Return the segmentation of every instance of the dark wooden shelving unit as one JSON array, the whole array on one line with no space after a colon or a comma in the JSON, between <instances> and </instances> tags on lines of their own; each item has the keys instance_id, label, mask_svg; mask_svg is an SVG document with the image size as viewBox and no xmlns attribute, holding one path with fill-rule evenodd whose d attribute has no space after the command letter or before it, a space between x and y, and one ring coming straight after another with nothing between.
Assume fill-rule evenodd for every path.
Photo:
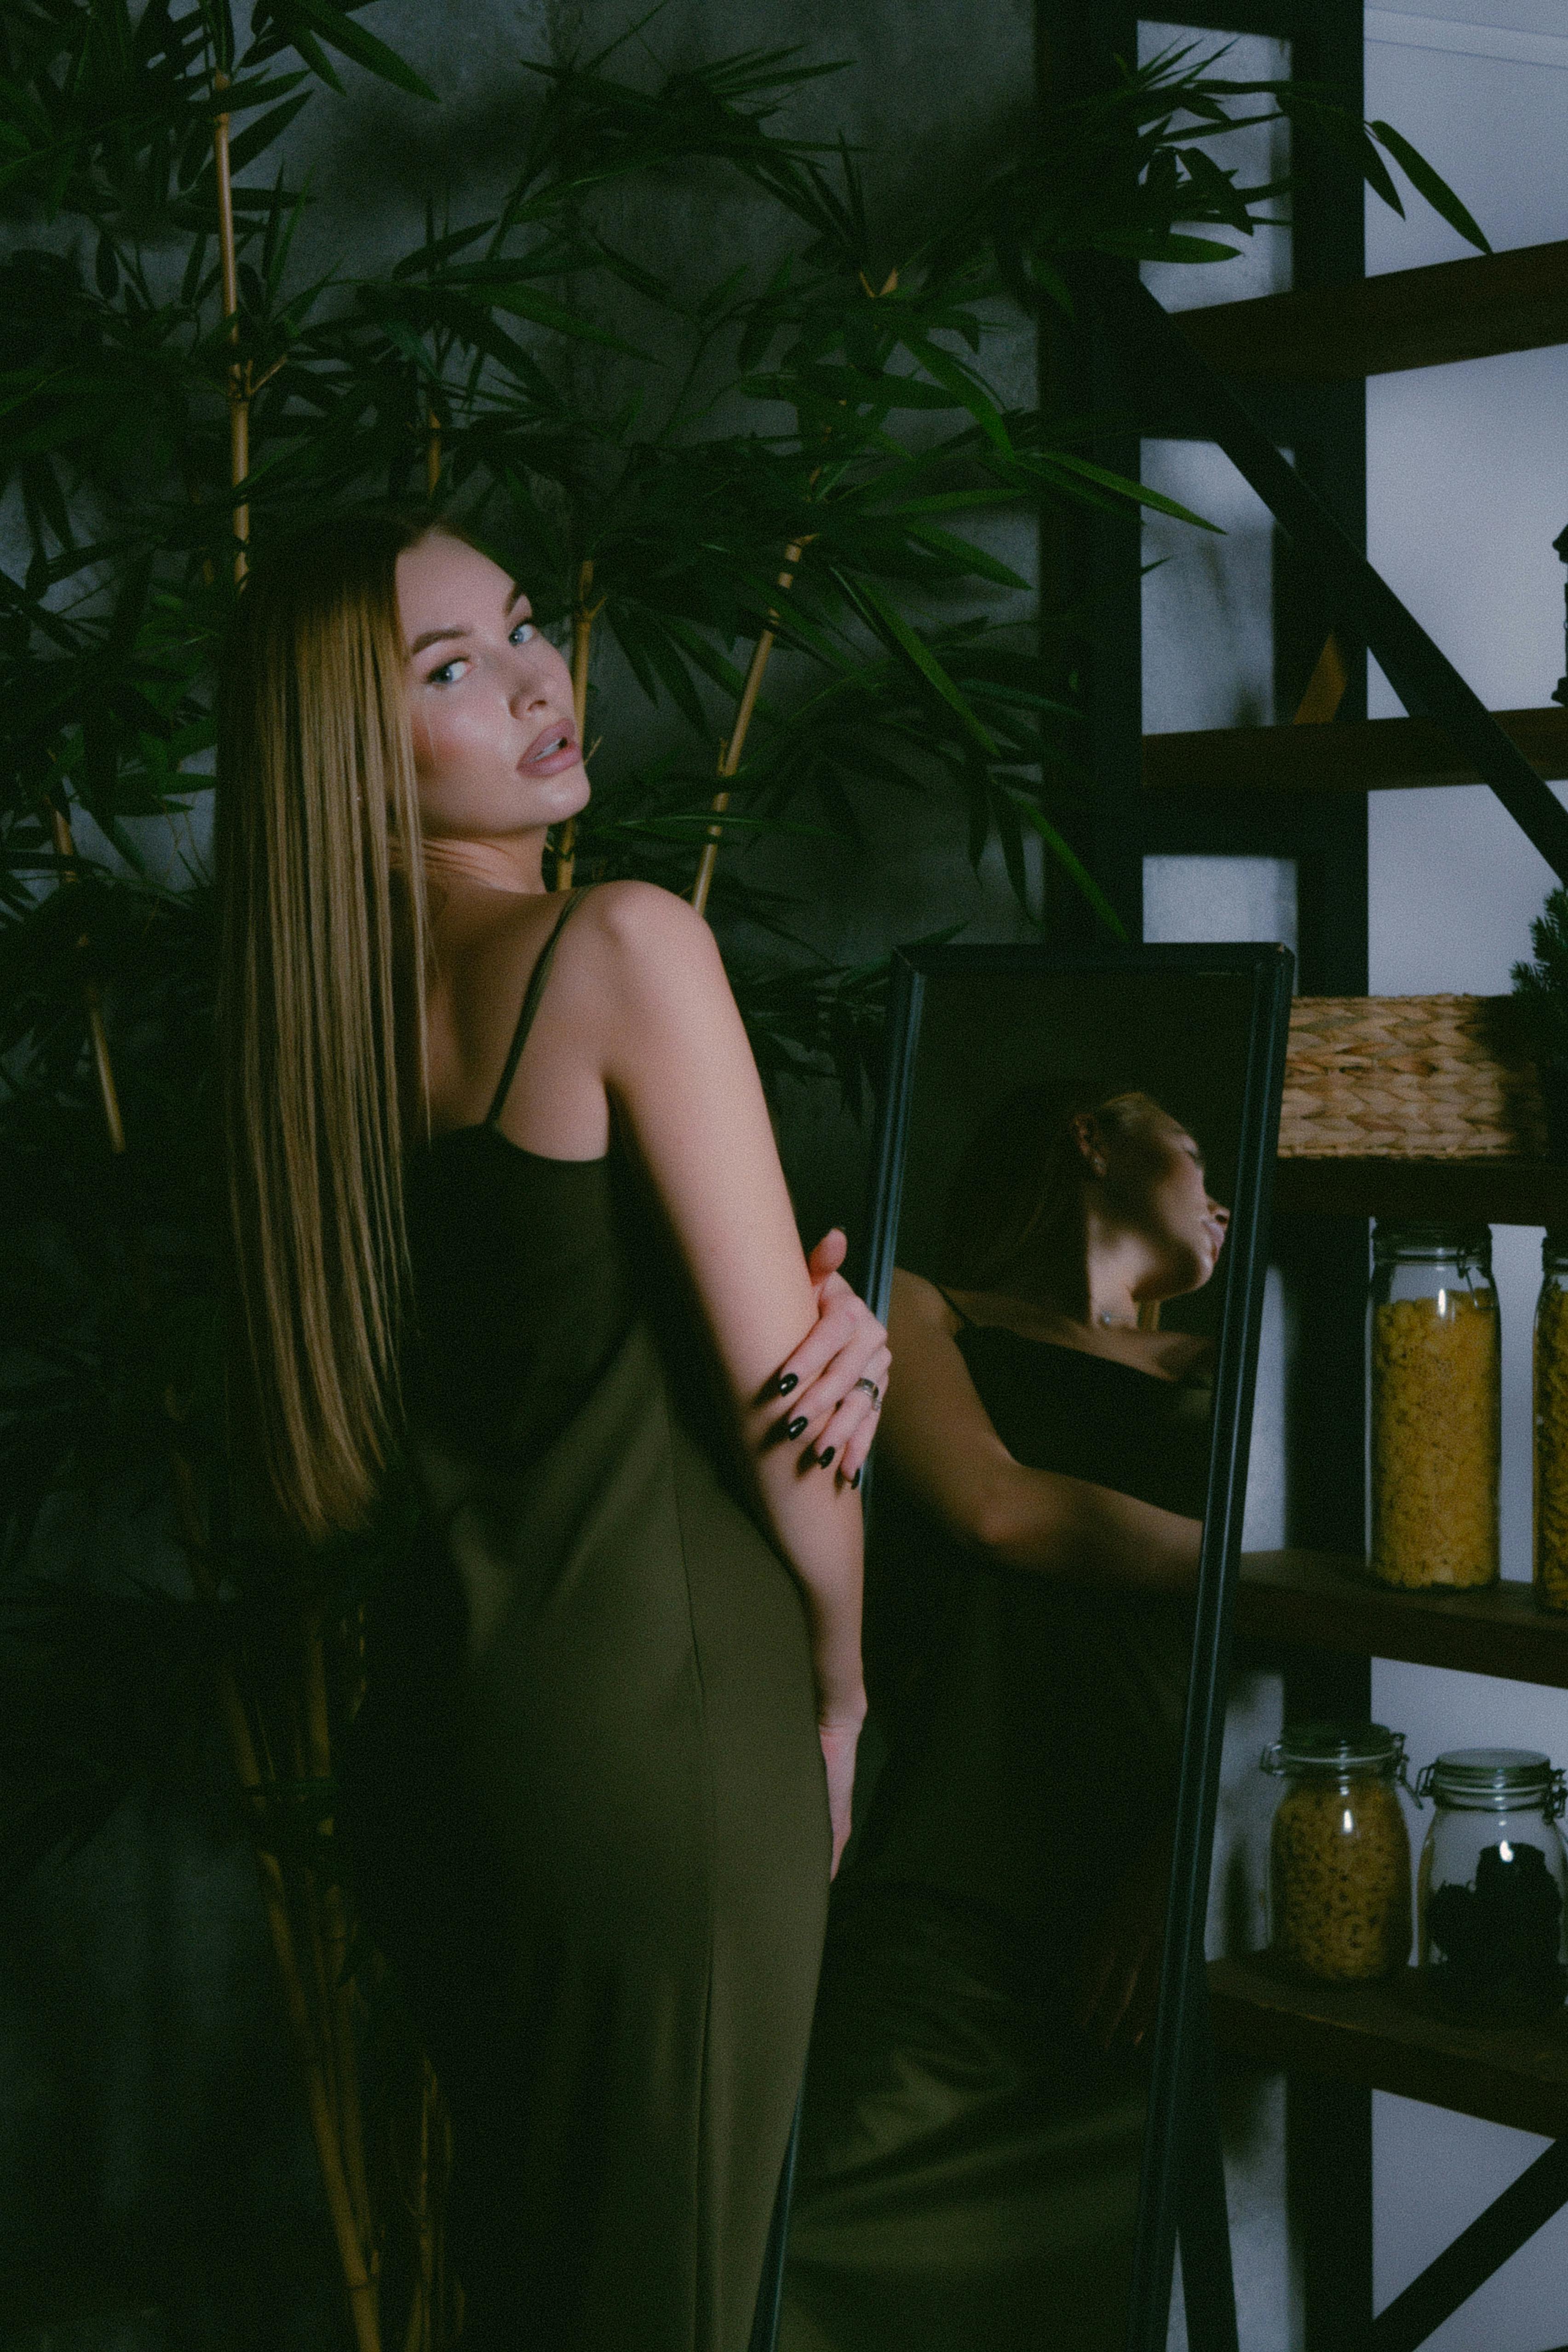
<instances>
[{"instance_id":1,"label":"dark wooden shelving unit","mask_svg":"<svg viewBox=\"0 0 1568 2352\"><path fill-rule=\"evenodd\" d=\"M1366 719L1368 616L1386 634L1391 616L1353 564L1324 560L1334 523L1355 556L1365 545L1365 386L1368 377L1568 343L1568 241L1365 278L1363 186L1335 150L1302 136L1292 206L1291 293L1180 312L1175 337L1145 332L1129 303L1088 304L1077 337L1092 365L1056 393L1127 421L1124 446L1094 451L1105 464L1136 462L1133 434L1222 447L1282 522L1273 554L1274 707L1316 723L1143 734L1137 544L1111 519L1096 520L1059 605L1098 615L1072 658L1083 680L1095 793L1094 835L1079 845L1136 936L1143 856L1267 855L1296 862L1301 989L1307 998L1366 994L1368 795L1374 791L1481 782L1446 730L1426 719ZM1469 2028L1424 2011L1408 1979L1372 1987L1317 1987L1251 1958L1211 1965L1209 2006L1220 2046L1286 2075L1286 2181L1308 2352L1411 2352L1568 2197L1568 2017L1546 2030ZM1288 1435L1291 1540L1311 1549L1244 1560L1237 1601L1238 1633L1283 1664L1287 1717L1366 1716L1375 1655L1568 1689L1568 1622L1537 1612L1527 1587L1446 1594L1395 1592L1370 1580L1363 1560L1364 1326L1369 1216L1568 1226L1568 1171L1518 1154L1540 1148L1539 1120L1476 1119L1457 1157L1318 1157L1325 1141L1389 1143L1377 1103L1353 1135L1324 1125L1276 1166L1274 1254L1294 1310L1298 1352L1312 1376L1295 1384ZM1374 2320L1372 2091L1384 2090L1551 2136L1557 2144ZM1295 76L1331 83L1355 112L1363 110L1364 17L1357 0L1197 0L1184 23L1288 37ZM1568 778L1568 711L1553 706L1494 714L1525 764L1511 760L1458 702L1419 691L1404 697L1416 709L1441 708L1506 804L1542 816L1541 785ZM1070 54L1076 26L1092 17L1102 49L1074 68L1084 88L1134 46L1132 20L1102 0L1052 0L1044 23L1050 56ZM1206 2260L1193 2339L1218 2347L1238 2340L1227 2264ZM1427 1108L1398 1138L1405 1154L1455 1148ZM1330 719L1316 690L1331 635L1343 668L1343 698ZM1270 442L1330 520L1282 486ZM1200 2244L1183 2230L1189 2305ZM1409 1092L1412 1069L1391 1046L1398 1099Z\"/></svg>"},{"instance_id":2,"label":"dark wooden shelving unit","mask_svg":"<svg viewBox=\"0 0 1568 2352\"><path fill-rule=\"evenodd\" d=\"M1568 1224L1568 1169L1529 1159L1398 1160L1388 1158L1281 1156L1276 1167L1275 1211L1290 1214L1331 1215L1542 1225Z\"/></svg>"},{"instance_id":3,"label":"dark wooden shelving unit","mask_svg":"<svg viewBox=\"0 0 1568 2352\"><path fill-rule=\"evenodd\" d=\"M1476 783L1479 776L1457 755L1451 738L1431 720L1405 718L1316 725L1281 725L1153 734L1143 738L1142 782L1145 793L1364 793L1373 790ZM1552 705L1493 714L1544 780L1568 779L1568 709Z\"/></svg>"},{"instance_id":4,"label":"dark wooden shelving unit","mask_svg":"<svg viewBox=\"0 0 1568 2352\"><path fill-rule=\"evenodd\" d=\"M1212 1960L1208 1969L1210 2006L1217 2044L1233 2054L1432 2104L1553 2138L1568 2135L1568 2011L1544 2025L1465 2025L1437 2013L1422 2000L1416 1969L1406 1969L1392 1980L1362 1985L1328 1984L1306 1979L1265 1954L1249 1958Z\"/></svg>"},{"instance_id":5,"label":"dark wooden shelving unit","mask_svg":"<svg viewBox=\"0 0 1568 2352\"><path fill-rule=\"evenodd\" d=\"M1568 341L1568 240L1382 275L1340 286L1316 288L1181 312L1182 331L1212 368L1239 379L1340 382L1551 346Z\"/></svg>"},{"instance_id":6,"label":"dark wooden shelving unit","mask_svg":"<svg viewBox=\"0 0 1568 2352\"><path fill-rule=\"evenodd\" d=\"M1236 1630L1244 1640L1271 1646L1310 1646L1352 1655L1369 1655L1568 1689L1568 1618L1537 1609L1530 1584L1511 1580L1478 1591L1400 1591L1376 1581L1356 1558L1294 1550L1247 1555L1243 1560L1237 1601Z\"/></svg>"}]
</instances>

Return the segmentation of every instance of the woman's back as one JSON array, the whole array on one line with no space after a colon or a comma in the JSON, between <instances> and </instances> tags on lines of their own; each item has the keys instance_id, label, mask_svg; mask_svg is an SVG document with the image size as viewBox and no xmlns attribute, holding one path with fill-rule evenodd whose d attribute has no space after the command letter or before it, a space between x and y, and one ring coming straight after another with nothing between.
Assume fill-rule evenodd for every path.
<instances>
[{"instance_id":1,"label":"woman's back","mask_svg":"<svg viewBox=\"0 0 1568 2352\"><path fill-rule=\"evenodd\" d=\"M827 1889L829 1839L805 1619L792 1578L731 1489L701 1347L647 1193L614 1134L602 1159L559 1161L510 1142L493 1119L439 1135L411 1171L409 1193L419 1338L409 1372L411 1442L425 1500L423 1538L392 1574L377 1612L354 1794L357 1841L375 1930L403 1974L455 2116L457 2260L471 2296L475 2345L721 2352L745 2340L805 2051ZM518 1023L517 1055L553 980L547 949Z\"/></svg>"}]
</instances>

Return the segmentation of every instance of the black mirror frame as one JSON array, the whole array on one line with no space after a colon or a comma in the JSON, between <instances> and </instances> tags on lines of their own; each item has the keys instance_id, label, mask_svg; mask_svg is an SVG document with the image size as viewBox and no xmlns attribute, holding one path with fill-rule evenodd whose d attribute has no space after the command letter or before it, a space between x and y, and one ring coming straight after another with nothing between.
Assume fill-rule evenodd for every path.
<instances>
[{"instance_id":1,"label":"black mirror frame","mask_svg":"<svg viewBox=\"0 0 1568 2352\"><path fill-rule=\"evenodd\" d=\"M894 958L886 1073L865 1296L885 1321L900 1211L914 1076L926 981L945 973L1116 973L1144 971L1251 976L1253 991L1215 1378L1214 1428L1196 1607L1192 1675L1184 1727L1167 1924L1154 2041L1127 2337L1128 2352L1165 2352L1196 2063L1206 2047L1205 1924L1221 1759L1235 1589L1238 1574L1294 961L1290 950L1275 945L1172 945L1071 954L1041 946L949 945L901 949Z\"/></svg>"}]
</instances>

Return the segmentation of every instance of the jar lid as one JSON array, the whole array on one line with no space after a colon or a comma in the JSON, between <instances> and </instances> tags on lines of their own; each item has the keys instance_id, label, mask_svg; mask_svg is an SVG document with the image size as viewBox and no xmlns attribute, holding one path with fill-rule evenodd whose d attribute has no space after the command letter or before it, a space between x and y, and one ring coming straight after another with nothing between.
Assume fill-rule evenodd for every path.
<instances>
[{"instance_id":1,"label":"jar lid","mask_svg":"<svg viewBox=\"0 0 1568 2352\"><path fill-rule=\"evenodd\" d=\"M1444 1752L1420 1772L1416 1790L1450 1807L1503 1811L1521 1805L1534 1807L1544 1804L1552 1811L1561 1811L1564 1779L1543 1752L1507 1748L1474 1748Z\"/></svg>"},{"instance_id":2,"label":"jar lid","mask_svg":"<svg viewBox=\"0 0 1568 2352\"><path fill-rule=\"evenodd\" d=\"M1283 1775L1304 1771L1336 1773L1356 1770L1394 1770L1403 1765L1406 1736L1378 1724L1321 1721L1286 1726L1280 1738L1262 1752L1260 1769Z\"/></svg>"},{"instance_id":3,"label":"jar lid","mask_svg":"<svg viewBox=\"0 0 1568 2352\"><path fill-rule=\"evenodd\" d=\"M1485 1224L1380 1219L1374 1223L1374 1255L1380 1257L1397 1256L1417 1259L1441 1259L1450 1257L1488 1259L1492 1246L1490 1227Z\"/></svg>"}]
</instances>

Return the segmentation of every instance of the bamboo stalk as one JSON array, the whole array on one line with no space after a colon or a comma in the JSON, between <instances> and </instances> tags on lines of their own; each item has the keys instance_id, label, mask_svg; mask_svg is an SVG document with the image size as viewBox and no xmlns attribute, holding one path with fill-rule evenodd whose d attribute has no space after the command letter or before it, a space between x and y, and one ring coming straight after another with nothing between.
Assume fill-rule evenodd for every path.
<instances>
[{"instance_id":1,"label":"bamboo stalk","mask_svg":"<svg viewBox=\"0 0 1568 2352\"><path fill-rule=\"evenodd\" d=\"M382 2352L374 2285L369 2273L349 2190L322 2063L310 2019L281 1866L274 1854L258 1848L257 1857L263 1903L283 1994L287 2022L303 2090L359 2352ZM225 1661L218 1676L219 1699L241 1788L249 1798L260 1798L266 1786L251 1729L232 1663ZM217 1599L196 1498L193 1475L182 1449L174 1445L175 1489L183 1536L197 1591L209 1602Z\"/></svg>"},{"instance_id":2,"label":"bamboo stalk","mask_svg":"<svg viewBox=\"0 0 1568 2352\"><path fill-rule=\"evenodd\" d=\"M101 1009L101 999L96 982L84 972L80 981L100 1102L111 1151L117 1158L124 1155L128 1145ZM63 877L68 886L79 884L77 853L68 819L58 805L51 803L52 829L57 853L68 865ZM78 949L84 951L89 943L85 933L78 938Z\"/></svg>"},{"instance_id":3,"label":"bamboo stalk","mask_svg":"<svg viewBox=\"0 0 1568 2352\"><path fill-rule=\"evenodd\" d=\"M717 772L722 786L711 803L711 814L721 817L730 803L727 782L737 772L760 688L776 638L778 614L769 614L768 624L756 644L737 705L735 725L727 742L722 744ZM722 828L712 827L701 855L691 893L691 903L697 913L705 913L722 836ZM785 566L776 583L782 593L789 590L806 541L806 536L786 549ZM860 282L868 299L874 300L895 292L900 278L896 266L890 270L880 289L874 289L863 270L859 273ZM809 489L814 489L821 467L811 473Z\"/></svg>"},{"instance_id":4,"label":"bamboo stalk","mask_svg":"<svg viewBox=\"0 0 1568 2352\"><path fill-rule=\"evenodd\" d=\"M737 772L749 728L776 637L778 614L770 612L768 625L758 638L746 675L731 735L722 747L717 771L722 785L712 802L711 814L721 816L729 805L728 782ZM691 904L697 913L705 913L722 836L722 828L711 827L701 855L691 894ZM786 551L785 565L776 583L781 593L789 590L803 551L800 543L791 544Z\"/></svg>"},{"instance_id":5,"label":"bamboo stalk","mask_svg":"<svg viewBox=\"0 0 1568 2352\"><path fill-rule=\"evenodd\" d=\"M346 1975L349 1944L347 1915L341 1887L327 1883L315 1889L326 1975L322 2011L338 2095L336 2100L349 2191L372 2278L376 2270L372 2210L365 2166L362 2109L360 2095L352 1988ZM329 1778L331 1762L324 1637L319 1614L313 1615L308 1631L306 1700L307 1748L310 1772L318 1780Z\"/></svg>"},{"instance_id":6,"label":"bamboo stalk","mask_svg":"<svg viewBox=\"0 0 1568 2352\"><path fill-rule=\"evenodd\" d=\"M573 612L571 670L575 730L580 749L585 747L590 654L593 624L603 605L603 598L593 604L589 603L594 573L593 560L585 557L580 566ZM559 892L571 888L574 865L575 818L568 818L563 825L557 853L554 888Z\"/></svg>"},{"instance_id":7,"label":"bamboo stalk","mask_svg":"<svg viewBox=\"0 0 1568 2352\"><path fill-rule=\"evenodd\" d=\"M426 2059L421 2083L419 2162L414 2203L417 2253L417 2267L405 2337L404 2352L432 2352L434 2317L435 2242L431 2183L433 2110L436 2095L433 2071Z\"/></svg>"},{"instance_id":8,"label":"bamboo stalk","mask_svg":"<svg viewBox=\"0 0 1568 2352\"><path fill-rule=\"evenodd\" d=\"M237 261L230 163L230 117L226 111L214 116L213 129L224 308L230 342L236 352L228 370L227 391L230 428L231 488L237 488L249 473L249 370L237 355L239 337ZM236 584L246 577L249 520L248 502L233 508L233 533L238 543L234 560ZM228 88L229 77L220 69L214 74L214 91Z\"/></svg>"}]
</instances>

